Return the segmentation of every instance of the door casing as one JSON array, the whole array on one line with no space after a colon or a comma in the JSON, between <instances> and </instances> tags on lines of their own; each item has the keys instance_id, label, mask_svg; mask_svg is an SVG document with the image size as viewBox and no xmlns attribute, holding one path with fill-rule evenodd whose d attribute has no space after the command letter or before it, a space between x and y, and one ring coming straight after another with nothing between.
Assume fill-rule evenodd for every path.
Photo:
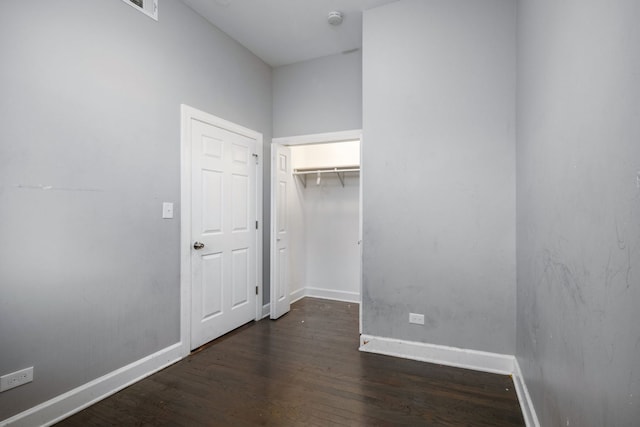
<instances>
[{"instance_id":1,"label":"door casing","mask_svg":"<svg viewBox=\"0 0 640 427\"><path fill-rule=\"evenodd\" d=\"M286 137L274 138L271 145L272 157L277 145L288 145L286 146L317 144L324 143L333 143L360 140L361 145L360 152L360 180L359 212L360 280L359 287L360 293L359 316L359 332L362 333L362 310L363 280L362 276L363 218L362 206L363 160L362 155L363 133L361 129L353 130ZM273 287L276 280L275 255L276 242L275 241L277 233L275 221L277 204L275 198L275 190L271 188L271 198L270 202L271 212L270 237L270 286ZM271 183L272 187L277 181L274 174L273 166L272 164Z\"/></svg>"},{"instance_id":2,"label":"door casing","mask_svg":"<svg viewBox=\"0 0 640 427\"><path fill-rule=\"evenodd\" d=\"M263 284L262 263L262 237L264 224L262 204L263 196L263 161L262 157L263 149L263 139L262 134L189 106L181 104L181 188L180 211L180 252L181 256L180 275L180 339L183 357L190 353L191 328L191 244L191 205L192 201L191 192L191 119L200 120L256 140L256 148L259 156L256 174L256 216L259 226L256 236L256 277L258 292L256 297L255 320L260 320L262 316Z\"/></svg>"}]
</instances>

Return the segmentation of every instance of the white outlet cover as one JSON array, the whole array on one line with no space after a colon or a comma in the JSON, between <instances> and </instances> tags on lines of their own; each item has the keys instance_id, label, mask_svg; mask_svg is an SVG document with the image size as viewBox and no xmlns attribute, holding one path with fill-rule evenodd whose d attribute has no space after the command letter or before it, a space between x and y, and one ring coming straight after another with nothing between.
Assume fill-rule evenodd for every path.
<instances>
[{"instance_id":1,"label":"white outlet cover","mask_svg":"<svg viewBox=\"0 0 640 427\"><path fill-rule=\"evenodd\" d=\"M422 314L410 313L409 316L409 323L416 324L424 325L424 315Z\"/></svg>"},{"instance_id":2,"label":"white outlet cover","mask_svg":"<svg viewBox=\"0 0 640 427\"><path fill-rule=\"evenodd\" d=\"M29 367L0 377L0 392L2 392L22 385L33 381L33 367Z\"/></svg>"}]
</instances>

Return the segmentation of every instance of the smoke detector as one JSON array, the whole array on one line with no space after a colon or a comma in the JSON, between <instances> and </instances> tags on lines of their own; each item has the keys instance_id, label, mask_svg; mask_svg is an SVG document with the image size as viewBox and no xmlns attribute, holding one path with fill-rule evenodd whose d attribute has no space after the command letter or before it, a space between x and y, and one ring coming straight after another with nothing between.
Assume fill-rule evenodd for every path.
<instances>
[{"instance_id":1,"label":"smoke detector","mask_svg":"<svg viewBox=\"0 0 640 427\"><path fill-rule=\"evenodd\" d=\"M342 23L343 19L343 15L341 12L337 11L330 11L328 15L328 23L332 25L339 25Z\"/></svg>"}]
</instances>

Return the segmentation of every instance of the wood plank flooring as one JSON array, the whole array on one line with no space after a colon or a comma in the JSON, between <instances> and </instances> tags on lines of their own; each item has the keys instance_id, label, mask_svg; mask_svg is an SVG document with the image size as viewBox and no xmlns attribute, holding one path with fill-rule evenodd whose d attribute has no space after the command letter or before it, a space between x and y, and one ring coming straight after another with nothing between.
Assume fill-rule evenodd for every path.
<instances>
[{"instance_id":1,"label":"wood plank flooring","mask_svg":"<svg viewBox=\"0 0 640 427\"><path fill-rule=\"evenodd\" d=\"M354 304L306 298L293 305L290 313L276 321L265 320L251 323L205 346L187 358L60 422L58 427L119 426L390 426L525 426L510 377L358 352L358 305Z\"/></svg>"}]
</instances>

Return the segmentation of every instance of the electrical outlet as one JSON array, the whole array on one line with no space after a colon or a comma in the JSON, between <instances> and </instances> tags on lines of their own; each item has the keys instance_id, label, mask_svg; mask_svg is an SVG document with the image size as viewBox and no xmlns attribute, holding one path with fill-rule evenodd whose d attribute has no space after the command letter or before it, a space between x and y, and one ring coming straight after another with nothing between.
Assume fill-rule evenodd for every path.
<instances>
[{"instance_id":1,"label":"electrical outlet","mask_svg":"<svg viewBox=\"0 0 640 427\"><path fill-rule=\"evenodd\" d=\"M416 324L424 325L424 316L423 314L409 313L409 323Z\"/></svg>"},{"instance_id":2,"label":"electrical outlet","mask_svg":"<svg viewBox=\"0 0 640 427\"><path fill-rule=\"evenodd\" d=\"M22 385L33 381L33 366L25 369L8 374L0 377L0 393L5 391Z\"/></svg>"}]
</instances>

